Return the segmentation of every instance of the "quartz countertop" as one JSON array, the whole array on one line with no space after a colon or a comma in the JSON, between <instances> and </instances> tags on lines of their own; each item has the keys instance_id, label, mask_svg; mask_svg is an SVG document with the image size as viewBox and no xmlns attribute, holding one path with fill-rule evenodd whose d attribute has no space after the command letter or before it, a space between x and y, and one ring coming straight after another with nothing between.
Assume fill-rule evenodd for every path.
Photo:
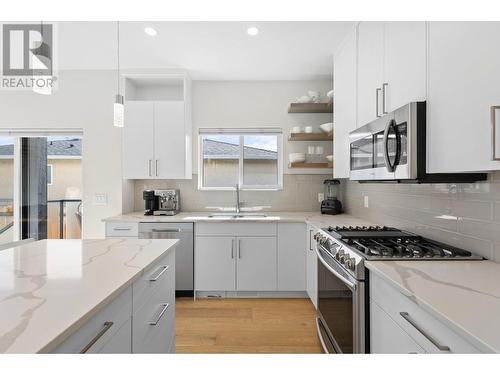
<instances>
[{"instance_id":1,"label":"quartz countertop","mask_svg":"<svg viewBox=\"0 0 500 375\"><path fill-rule=\"evenodd\" d=\"M365 263L369 270L383 278L405 295L442 322L481 350L488 352L500 352L500 264L485 260L483 261L369 261Z\"/></svg>"},{"instance_id":2,"label":"quartz countertop","mask_svg":"<svg viewBox=\"0 0 500 375\"><path fill-rule=\"evenodd\" d=\"M157 240L115 239L97 240L43 240L0 251L0 353L29 353L50 352L66 338L130 285L152 264L168 251L173 249L178 240Z\"/></svg>"},{"instance_id":3,"label":"quartz countertop","mask_svg":"<svg viewBox=\"0 0 500 375\"><path fill-rule=\"evenodd\" d=\"M323 215L317 212L241 212L242 215L248 214L249 216L243 218L221 217L208 217L214 212L182 212L173 216L146 216L141 212L135 212L124 214L107 218L102 221L108 222L202 222L289 222L308 223L318 228L340 225L374 225L367 221L347 214L331 215ZM250 215L262 214L266 217L252 216ZM224 214L224 211L216 214Z\"/></svg>"}]
</instances>

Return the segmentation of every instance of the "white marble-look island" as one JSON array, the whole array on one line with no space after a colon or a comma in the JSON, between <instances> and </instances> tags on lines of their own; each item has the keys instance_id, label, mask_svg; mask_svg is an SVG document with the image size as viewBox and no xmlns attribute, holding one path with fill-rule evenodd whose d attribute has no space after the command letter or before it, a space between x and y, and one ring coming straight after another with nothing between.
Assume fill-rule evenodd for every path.
<instances>
[{"instance_id":1,"label":"white marble-look island","mask_svg":"<svg viewBox=\"0 0 500 375\"><path fill-rule=\"evenodd\" d=\"M175 259L174 249L178 240L101 239L90 239L86 240L43 240L0 251L0 353L33 353L50 352L54 350L118 296L130 289L135 281L140 281L145 272L154 273L158 262L171 253L171 258ZM170 272L175 272L174 263ZM168 282L173 283L173 279L169 277Z\"/></svg>"}]
</instances>

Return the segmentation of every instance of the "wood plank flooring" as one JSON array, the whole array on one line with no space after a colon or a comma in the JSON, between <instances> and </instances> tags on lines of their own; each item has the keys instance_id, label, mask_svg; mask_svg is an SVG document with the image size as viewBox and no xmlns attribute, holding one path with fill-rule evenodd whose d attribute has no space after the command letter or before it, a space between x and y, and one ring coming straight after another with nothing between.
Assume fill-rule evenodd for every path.
<instances>
[{"instance_id":1,"label":"wood plank flooring","mask_svg":"<svg viewBox=\"0 0 500 375\"><path fill-rule=\"evenodd\" d=\"M190 298L181 298L176 300L176 353L322 353L321 346L316 331L315 310L309 299L199 299L195 301Z\"/></svg>"}]
</instances>

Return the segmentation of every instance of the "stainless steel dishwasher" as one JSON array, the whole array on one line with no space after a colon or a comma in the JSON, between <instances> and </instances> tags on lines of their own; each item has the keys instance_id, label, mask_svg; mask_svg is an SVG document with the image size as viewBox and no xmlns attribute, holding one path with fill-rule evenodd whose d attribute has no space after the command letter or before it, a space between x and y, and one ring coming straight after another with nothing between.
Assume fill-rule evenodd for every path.
<instances>
[{"instance_id":1,"label":"stainless steel dishwasher","mask_svg":"<svg viewBox=\"0 0 500 375\"><path fill-rule=\"evenodd\" d=\"M193 223L139 223L139 238L144 239L179 239L180 241L176 249L175 258L175 262L176 296L193 296L194 284L194 280L193 227Z\"/></svg>"}]
</instances>

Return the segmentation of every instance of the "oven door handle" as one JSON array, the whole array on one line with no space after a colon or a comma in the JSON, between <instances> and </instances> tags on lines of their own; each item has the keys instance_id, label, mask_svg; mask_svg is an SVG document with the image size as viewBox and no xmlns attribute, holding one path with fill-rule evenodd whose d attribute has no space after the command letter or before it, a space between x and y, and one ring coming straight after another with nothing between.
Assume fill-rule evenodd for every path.
<instances>
[{"instance_id":1,"label":"oven door handle","mask_svg":"<svg viewBox=\"0 0 500 375\"><path fill-rule=\"evenodd\" d=\"M332 273L339 278L342 282L346 284L347 287L353 291L355 291L357 286L352 282L350 281L337 271L335 270L325 261L320 253L319 246L317 246L316 249L316 253L318 258L325 267Z\"/></svg>"}]
</instances>

